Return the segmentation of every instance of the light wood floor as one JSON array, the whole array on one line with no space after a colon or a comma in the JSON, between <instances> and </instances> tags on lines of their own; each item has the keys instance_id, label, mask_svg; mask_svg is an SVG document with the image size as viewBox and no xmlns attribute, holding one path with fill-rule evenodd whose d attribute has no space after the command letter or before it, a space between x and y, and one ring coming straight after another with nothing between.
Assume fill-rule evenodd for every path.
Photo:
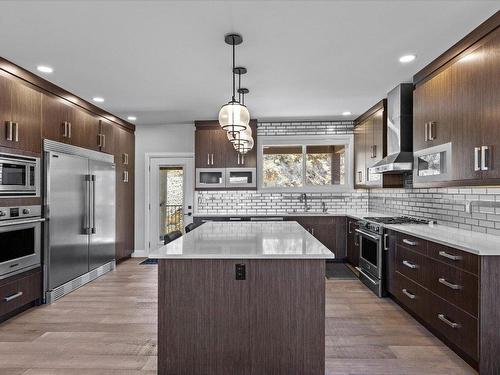
<instances>
[{"instance_id":1,"label":"light wood floor","mask_svg":"<svg viewBox=\"0 0 500 375\"><path fill-rule=\"evenodd\" d=\"M34 308L0 325L0 375L59 375L63 374L80 375L143 375L156 373L157 267L152 265L139 265L139 260L133 259L123 263L113 272L74 292L51 305ZM476 374L471 368L389 299L378 299L356 280L327 280L326 365L328 375L385 375L389 374L408 375L447 375Z\"/></svg>"}]
</instances>

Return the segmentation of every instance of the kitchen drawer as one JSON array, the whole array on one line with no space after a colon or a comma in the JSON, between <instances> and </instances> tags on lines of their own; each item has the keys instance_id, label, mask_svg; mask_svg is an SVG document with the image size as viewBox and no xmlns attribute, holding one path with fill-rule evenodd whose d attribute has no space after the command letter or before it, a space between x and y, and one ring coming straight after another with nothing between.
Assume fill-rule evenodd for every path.
<instances>
[{"instance_id":1,"label":"kitchen drawer","mask_svg":"<svg viewBox=\"0 0 500 375\"><path fill-rule=\"evenodd\" d=\"M400 246L402 246L425 255L427 255L427 241L419 238L401 233L398 233L398 237L397 244Z\"/></svg>"},{"instance_id":2,"label":"kitchen drawer","mask_svg":"<svg viewBox=\"0 0 500 375\"><path fill-rule=\"evenodd\" d=\"M42 298L42 284L41 271L37 271L33 273L0 286L0 316L4 315L37 299Z\"/></svg>"},{"instance_id":3,"label":"kitchen drawer","mask_svg":"<svg viewBox=\"0 0 500 375\"><path fill-rule=\"evenodd\" d=\"M396 299L414 313L426 321L426 314L428 310L429 293L426 289L402 275L401 273L395 271L394 284L394 295Z\"/></svg>"},{"instance_id":4,"label":"kitchen drawer","mask_svg":"<svg viewBox=\"0 0 500 375\"><path fill-rule=\"evenodd\" d=\"M472 315L478 317L478 280L477 276L446 264L429 259L428 276L426 285L430 290L449 302L463 309Z\"/></svg>"},{"instance_id":5,"label":"kitchen drawer","mask_svg":"<svg viewBox=\"0 0 500 375\"><path fill-rule=\"evenodd\" d=\"M427 321L432 327L473 359L478 361L478 320L467 313L435 295L431 294L429 300Z\"/></svg>"},{"instance_id":6,"label":"kitchen drawer","mask_svg":"<svg viewBox=\"0 0 500 375\"><path fill-rule=\"evenodd\" d=\"M396 265L395 269L403 275L412 280L422 285L425 285L426 277L426 272L428 271L428 267L429 260L423 255L405 248L398 245L396 247Z\"/></svg>"},{"instance_id":7,"label":"kitchen drawer","mask_svg":"<svg viewBox=\"0 0 500 375\"><path fill-rule=\"evenodd\" d=\"M446 246L432 242L428 242L428 256L453 266L463 269L476 275L480 274L479 273L479 258L477 255L466 252Z\"/></svg>"}]
</instances>

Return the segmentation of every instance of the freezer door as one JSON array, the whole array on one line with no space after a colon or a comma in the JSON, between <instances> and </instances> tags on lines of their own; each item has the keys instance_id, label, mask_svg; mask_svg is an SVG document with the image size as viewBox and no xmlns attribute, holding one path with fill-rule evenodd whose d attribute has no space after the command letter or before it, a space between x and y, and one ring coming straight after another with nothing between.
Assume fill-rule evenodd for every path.
<instances>
[{"instance_id":1,"label":"freezer door","mask_svg":"<svg viewBox=\"0 0 500 375\"><path fill-rule=\"evenodd\" d=\"M114 164L100 161L89 160L90 172L92 178L91 189L90 212L91 224L89 252L89 269L92 270L114 259L115 259L115 170Z\"/></svg>"},{"instance_id":2,"label":"freezer door","mask_svg":"<svg viewBox=\"0 0 500 375\"><path fill-rule=\"evenodd\" d=\"M45 160L47 177L46 186L46 215L48 219L48 236L46 260L48 269L48 291L87 272L88 268L88 214L89 182L85 180L88 175L88 159L82 157L47 151Z\"/></svg>"}]
</instances>

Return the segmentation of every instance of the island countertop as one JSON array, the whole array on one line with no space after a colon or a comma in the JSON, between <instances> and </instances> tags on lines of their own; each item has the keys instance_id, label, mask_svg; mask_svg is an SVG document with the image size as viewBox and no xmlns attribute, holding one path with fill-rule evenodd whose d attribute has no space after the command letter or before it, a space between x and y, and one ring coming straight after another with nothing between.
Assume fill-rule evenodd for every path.
<instances>
[{"instance_id":1,"label":"island countertop","mask_svg":"<svg viewBox=\"0 0 500 375\"><path fill-rule=\"evenodd\" d=\"M296 222L258 221L260 222L208 222L150 254L148 258L169 259L331 259L335 258L334 254L312 235Z\"/></svg>"}]
</instances>

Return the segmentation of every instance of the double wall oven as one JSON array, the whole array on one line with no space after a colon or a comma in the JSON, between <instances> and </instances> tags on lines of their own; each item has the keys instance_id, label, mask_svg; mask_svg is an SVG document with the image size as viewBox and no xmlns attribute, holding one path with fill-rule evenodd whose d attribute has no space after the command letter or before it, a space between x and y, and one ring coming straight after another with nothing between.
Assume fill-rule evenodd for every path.
<instances>
[{"instance_id":1,"label":"double wall oven","mask_svg":"<svg viewBox=\"0 0 500 375\"><path fill-rule=\"evenodd\" d=\"M44 220L41 216L41 205L36 206L6 207L0 207L0 279L6 278L19 273L38 267L41 263L41 225Z\"/></svg>"}]
</instances>

